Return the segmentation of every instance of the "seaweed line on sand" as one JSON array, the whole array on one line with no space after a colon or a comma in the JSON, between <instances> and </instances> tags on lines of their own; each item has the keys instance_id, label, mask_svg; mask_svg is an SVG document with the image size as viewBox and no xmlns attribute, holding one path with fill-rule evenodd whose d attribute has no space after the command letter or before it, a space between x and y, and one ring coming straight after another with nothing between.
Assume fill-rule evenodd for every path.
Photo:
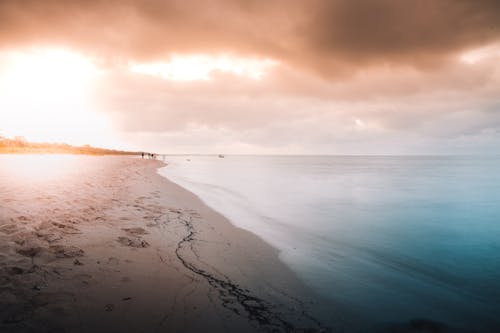
<instances>
[{"instance_id":1,"label":"seaweed line on sand","mask_svg":"<svg viewBox=\"0 0 500 333\"><path fill-rule=\"evenodd\" d=\"M240 316L245 315L239 310L243 309L249 320L256 322L259 326L267 331L274 332L326 332L331 331L327 328L322 326L318 321L314 320L319 328L298 328L288 321L280 317L279 314L273 311L273 306L264 300L255 296L251 295L250 291L242 288L228 278L222 279L217 277L205 270L196 266L195 263L189 261L181 254L181 250L187 247L191 248L193 254L198 257L192 248L196 232L193 224L192 217L188 215L186 219L179 216L178 219L187 229L187 235L178 242L175 252L177 257L181 262L185 268L205 279L213 288L217 290L223 307ZM309 320L312 317L306 315ZM305 315L304 310L301 315Z\"/></svg>"}]
</instances>

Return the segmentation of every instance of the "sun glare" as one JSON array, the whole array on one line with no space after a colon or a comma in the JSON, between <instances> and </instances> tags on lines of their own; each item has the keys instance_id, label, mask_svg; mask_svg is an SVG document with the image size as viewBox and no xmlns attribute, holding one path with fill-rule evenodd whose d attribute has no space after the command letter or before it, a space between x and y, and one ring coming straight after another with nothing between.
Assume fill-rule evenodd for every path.
<instances>
[{"instance_id":1,"label":"sun glare","mask_svg":"<svg viewBox=\"0 0 500 333\"><path fill-rule=\"evenodd\" d=\"M62 155L35 155L24 155L10 156L7 158L0 157L0 178L3 182L8 182L11 180L17 183L21 181L30 184L34 184L38 185L45 182L58 181L62 180L66 177L76 173L81 169L81 157ZM2 179L1 176L9 175L9 179Z\"/></svg>"},{"instance_id":2,"label":"sun glare","mask_svg":"<svg viewBox=\"0 0 500 333\"><path fill-rule=\"evenodd\" d=\"M500 57L500 46L497 42L497 44L485 46L486 47L477 48L469 50L460 55L460 60L461 62L469 65L473 65L485 59L492 58L496 58Z\"/></svg>"},{"instance_id":3,"label":"sun glare","mask_svg":"<svg viewBox=\"0 0 500 333\"><path fill-rule=\"evenodd\" d=\"M0 55L0 134L7 136L22 136L31 141L56 142L64 142L72 144L88 144L102 145L105 141L102 135L109 131L109 123L103 115L97 113L93 104L91 94L92 83L99 76L99 72L90 60L81 55L65 50L51 49L12 52Z\"/></svg>"},{"instance_id":4,"label":"sun glare","mask_svg":"<svg viewBox=\"0 0 500 333\"><path fill-rule=\"evenodd\" d=\"M156 76L169 80L180 81L210 80L212 77L212 73L216 71L223 72L256 80L262 79L270 67L276 65L275 61L268 59L252 59L226 56L228 55L220 56L192 55L188 56L174 56L167 62L161 62L142 64L134 64L129 68L134 72Z\"/></svg>"}]
</instances>

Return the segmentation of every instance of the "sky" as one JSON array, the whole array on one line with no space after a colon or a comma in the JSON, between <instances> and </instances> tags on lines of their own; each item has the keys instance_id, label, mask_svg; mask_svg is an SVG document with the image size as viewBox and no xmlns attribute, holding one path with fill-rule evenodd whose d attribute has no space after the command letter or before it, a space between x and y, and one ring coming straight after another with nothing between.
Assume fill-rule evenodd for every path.
<instances>
[{"instance_id":1,"label":"sky","mask_svg":"<svg viewBox=\"0 0 500 333\"><path fill-rule=\"evenodd\" d=\"M500 146L500 2L495 0L413 1L372 0L360 1L338 0L212 1L132 0L0 0L0 136L25 136L32 141L61 142L164 153L298 154L498 154Z\"/></svg>"}]
</instances>

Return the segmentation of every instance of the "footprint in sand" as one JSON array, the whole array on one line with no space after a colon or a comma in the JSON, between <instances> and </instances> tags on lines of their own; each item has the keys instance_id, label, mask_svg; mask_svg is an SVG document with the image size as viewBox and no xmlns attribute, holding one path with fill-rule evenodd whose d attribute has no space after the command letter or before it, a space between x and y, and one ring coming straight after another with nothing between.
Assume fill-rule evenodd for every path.
<instances>
[{"instance_id":1,"label":"footprint in sand","mask_svg":"<svg viewBox=\"0 0 500 333\"><path fill-rule=\"evenodd\" d=\"M77 259L76 258L73 262L74 265L77 266L83 266L84 264L80 261Z\"/></svg>"},{"instance_id":2,"label":"footprint in sand","mask_svg":"<svg viewBox=\"0 0 500 333\"><path fill-rule=\"evenodd\" d=\"M92 279L92 275L88 274L77 274L73 276L73 280L81 280L79 281L85 284L88 284L91 279Z\"/></svg>"},{"instance_id":3,"label":"footprint in sand","mask_svg":"<svg viewBox=\"0 0 500 333\"><path fill-rule=\"evenodd\" d=\"M129 235L131 236L144 235L149 233L144 229L140 227L133 227L131 228L125 228L121 229L123 230Z\"/></svg>"},{"instance_id":4,"label":"footprint in sand","mask_svg":"<svg viewBox=\"0 0 500 333\"><path fill-rule=\"evenodd\" d=\"M40 247L36 247L26 246L28 247L23 247L16 250L17 253L24 256L33 258L34 257L42 251L42 248Z\"/></svg>"},{"instance_id":5,"label":"footprint in sand","mask_svg":"<svg viewBox=\"0 0 500 333\"><path fill-rule=\"evenodd\" d=\"M68 225L56 222L52 222L52 225L58 228L63 232L67 234L79 234L81 233L80 230L75 227L71 225Z\"/></svg>"},{"instance_id":6,"label":"footprint in sand","mask_svg":"<svg viewBox=\"0 0 500 333\"><path fill-rule=\"evenodd\" d=\"M180 214L184 213L182 211L177 209L169 208L168 211L172 213Z\"/></svg>"},{"instance_id":7,"label":"footprint in sand","mask_svg":"<svg viewBox=\"0 0 500 333\"><path fill-rule=\"evenodd\" d=\"M8 224L0 227L0 232L5 234L10 235L18 231L19 230L17 226L18 225L12 224Z\"/></svg>"},{"instance_id":8,"label":"footprint in sand","mask_svg":"<svg viewBox=\"0 0 500 333\"><path fill-rule=\"evenodd\" d=\"M121 236L123 237L118 237L117 241L121 244L125 246L137 248L145 248L150 246L149 243L142 239L137 237L138 238L133 238L125 237Z\"/></svg>"},{"instance_id":9,"label":"footprint in sand","mask_svg":"<svg viewBox=\"0 0 500 333\"><path fill-rule=\"evenodd\" d=\"M35 235L40 238L44 240L49 243L52 243L62 239L63 238L61 234L57 233L43 233L39 232Z\"/></svg>"},{"instance_id":10,"label":"footprint in sand","mask_svg":"<svg viewBox=\"0 0 500 333\"><path fill-rule=\"evenodd\" d=\"M84 255L84 251L82 249L72 246L54 245L49 248L53 251L57 258L69 258L80 257Z\"/></svg>"},{"instance_id":11,"label":"footprint in sand","mask_svg":"<svg viewBox=\"0 0 500 333\"><path fill-rule=\"evenodd\" d=\"M118 265L119 263L119 259L114 257L109 257L107 263L113 265Z\"/></svg>"},{"instance_id":12,"label":"footprint in sand","mask_svg":"<svg viewBox=\"0 0 500 333\"><path fill-rule=\"evenodd\" d=\"M20 275L26 272L26 270L20 267L16 266L11 266L13 267L6 267L5 270L9 275Z\"/></svg>"},{"instance_id":13,"label":"footprint in sand","mask_svg":"<svg viewBox=\"0 0 500 333\"><path fill-rule=\"evenodd\" d=\"M112 304L106 304L104 308L106 312L110 312L114 310L114 305Z\"/></svg>"}]
</instances>

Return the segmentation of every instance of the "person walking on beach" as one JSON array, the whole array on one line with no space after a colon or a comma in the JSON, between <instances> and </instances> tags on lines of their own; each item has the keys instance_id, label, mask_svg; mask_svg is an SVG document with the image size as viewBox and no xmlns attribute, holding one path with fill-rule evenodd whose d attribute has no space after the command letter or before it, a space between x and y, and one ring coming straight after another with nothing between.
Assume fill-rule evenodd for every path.
<instances>
[{"instance_id":1,"label":"person walking on beach","mask_svg":"<svg viewBox=\"0 0 500 333\"><path fill-rule=\"evenodd\" d=\"M144 152L142 152L141 155L142 155L142 159L144 159Z\"/></svg>"}]
</instances>

